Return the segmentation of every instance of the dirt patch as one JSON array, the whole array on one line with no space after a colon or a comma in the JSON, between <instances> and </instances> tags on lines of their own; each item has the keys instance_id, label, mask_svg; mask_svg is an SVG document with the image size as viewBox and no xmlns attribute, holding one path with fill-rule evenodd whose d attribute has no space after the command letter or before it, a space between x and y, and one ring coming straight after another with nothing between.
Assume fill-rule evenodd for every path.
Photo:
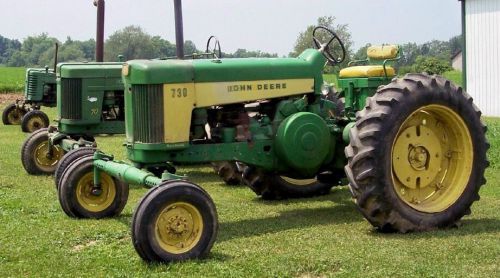
<instances>
[{"instance_id":1,"label":"dirt patch","mask_svg":"<svg viewBox=\"0 0 500 278\"><path fill-rule=\"evenodd\" d=\"M21 93L7 93L3 94L4 93L0 94L0 104L3 104L14 103L16 100L17 99L23 98L23 94Z\"/></svg>"}]
</instances>

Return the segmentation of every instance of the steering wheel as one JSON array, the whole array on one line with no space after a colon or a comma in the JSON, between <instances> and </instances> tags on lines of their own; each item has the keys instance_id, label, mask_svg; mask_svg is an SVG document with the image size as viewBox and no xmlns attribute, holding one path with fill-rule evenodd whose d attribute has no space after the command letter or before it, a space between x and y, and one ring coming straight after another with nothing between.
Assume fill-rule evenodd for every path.
<instances>
[{"instance_id":1,"label":"steering wheel","mask_svg":"<svg viewBox=\"0 0 500 278\"><path fill-rule=\"evenodd\" d=\"M216 58L221 58L222 55L221 48L218 38L212 35L209 38L206 45L206 49L205 53L212 53L215 57ZM210 52L210 45L212 41L213 40L214 40L214 44L212 49Z\"/></svg>"},{"instance_id":2,"label":"steering wheel","mask_svg":"<svg viewBox=\"0 0 500 278\"><path fill-rule=\"evenodd\" d=\"M338 35L331 30L323 26L319 26L313 29L313 41L316 49L318 49L328 61L330 64L334 65L342 63L344 60L346 55L346 51L343 43L340 39ZM320 40L316 36L316 32L319 30L325 30L329 34L331 38L326 44L322 44ZM337 54L333 52L335 48L329 46L335 41L339 43L342 53L342 54L336 58Z\"/></svg>"}]
</instances>

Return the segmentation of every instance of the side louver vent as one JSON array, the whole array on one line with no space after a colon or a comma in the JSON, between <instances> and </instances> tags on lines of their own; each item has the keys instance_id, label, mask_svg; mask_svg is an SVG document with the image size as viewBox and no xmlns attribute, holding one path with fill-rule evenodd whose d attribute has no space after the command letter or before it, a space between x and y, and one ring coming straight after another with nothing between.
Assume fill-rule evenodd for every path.
<instances>
[{"instance_id":1,"label":"side louver vent","mask_svg":"<svg viewBox=\"0 0 500 278\"><path fill-rule=\"evenodd\" d=\"M148 143L164 143L164 133L163 86L161 85L133 85L132 88L133 110L133 134L135 142Z\"/></svg>"},{"instance_id":2,"label":"side louver vent","mask_svg":"<svg viewBox=\"0 0 500 278\"><path fill-rule=\"evenodd\" d=\"M64 119L71 119L78 120L82 118L82 83L81 79L77 78L65 78L61 80L61 117Z\"/></svg>"},{"instance_id":3,"label":"side louver vent","mask_svg":"<svg viewBox=\"0 0 500 278\"><path fill-rule=\"evenodd\" d=\"M37 88L38 76L34 74L28 74L27 94L29 96L35 96L36 94Z\"/></svg>"}]
</instances>

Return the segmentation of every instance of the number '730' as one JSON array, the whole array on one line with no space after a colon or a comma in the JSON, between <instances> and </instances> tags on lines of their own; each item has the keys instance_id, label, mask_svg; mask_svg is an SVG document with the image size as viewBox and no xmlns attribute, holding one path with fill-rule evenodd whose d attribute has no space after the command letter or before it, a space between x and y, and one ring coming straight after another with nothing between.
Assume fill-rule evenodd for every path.
<instances>
[{"instance_id":1,"label":"number '730'","mask_svg":"<svg viewBox=\"0 0 500 278\"><path fill-rule=\"evenodd\" d=\"M172 88L171 90L172 98L176 98L187 97L188 92L187 88Z\"/></svg>"}]
</instances>

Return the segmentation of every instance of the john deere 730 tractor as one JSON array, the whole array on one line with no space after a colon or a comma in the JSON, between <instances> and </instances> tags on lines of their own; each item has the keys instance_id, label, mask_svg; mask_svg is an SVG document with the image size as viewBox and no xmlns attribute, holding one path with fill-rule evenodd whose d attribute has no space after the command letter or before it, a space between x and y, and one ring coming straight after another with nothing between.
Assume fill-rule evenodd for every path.
<instances>
[{"instance_id":1,"label":"john deere 730 tractor","mask_svg":"<svg viewBox=\"0 0 500 278\"><path fill-rule=\"evenodd\" d=\"M470 211L471 204L477 199L480 186L485 183L484 174L488 144L485 138L486 127L481 123L479 111L464 91L442 77L423 74L411 74L394 79L394 71L387 64L359 66L366 68L347 69L340 75L344 90L337 96L345 99L345 109L338 109L335 103L322 96L322 71L326 63L337 64L343 60L345 53L342 43L335 33L328 31L332 38L323 43L314 37L315 49L307 49L298 58L252 59L171 60L134 60L124 64L122 71L125 88L126 151L131 164L114 160L112 156L99 152L81 157L66 168L59 182L58 196L63 209L70 217L97 218L119 215L127 200L129 183L151 187L137 207L132 220L132 239L135 249L144 260L165 262L200 257L208 253L215 241L218 229L217 215L214 203L205 190L175 173L174 162L238 161L248 166L243 175L244 180L258 194L269 198L314 194L328 189L344 168L357 207L370 223L381 230L402 232L428 230L452 226ZM382 48L373 50L381 60L394 59L394 51ZM166 170L160 178L143 170L153 166Z\"/></svg>"}]
</instances>

